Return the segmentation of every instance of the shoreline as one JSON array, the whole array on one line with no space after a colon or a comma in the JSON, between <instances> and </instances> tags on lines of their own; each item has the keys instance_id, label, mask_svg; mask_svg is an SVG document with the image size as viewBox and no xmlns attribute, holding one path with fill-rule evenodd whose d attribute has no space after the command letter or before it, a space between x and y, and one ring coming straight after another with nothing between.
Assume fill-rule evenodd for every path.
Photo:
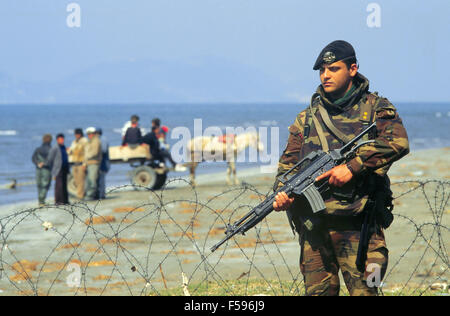
<instances>
[{"instance_id":1,"label":"shoreline","mask_svg":"<svg viewBox=\"0 0 450 316\"><path fill-rule=\"evenodd\" d=\"M438 172L432 172L437 168L433 169L429 167L433 163L427 163L427 161L438 160L437 163L447 163L447 166L450 167L450 147L443 147L439 148L414 150L399 161L395 162L388 174L393 182L397 180L417 180L427 175L429 176L420 180L437 178L450 179L450 175L445 175L445 169L441 167ZM237 167L237 173L238 179L242 182L245 178L261 175L266 175L272 177L274 182L275 178L276 169L266 173L260 171L265 168L273 168L273 166L267 165L262 165L257 167L245 167L241 168ZM197 174L196 179L198 186L204 186L221 182L223 178L225 188L226 166L222 172L216 171L205 173ZM18 208L22 209L27 208L38 208L37 201L33 199L29 199L15 203L0 203L0 212L4 212L5 209L9 209ZM168 182L175 179L179 179L189 182L189 175L184 175L178 177L169 173ZM120 187L132 186L128 183L107 187L107 192L112 190L119 191L123 190L114 190ZM48 201L53 201L52 195L53 191L53 187L51 187L48 196ZM0 190L12 190L0 186ZM27 182L26 186L35 184ZM417 168L417 170L411 171L410 168ZM22 184L18 183L17 186L25 186Z\"/></svg>"},{"instance_id":2,"label":"shoreline","mask_svg":"<svg viewBox=\"0 0 450 316\"><path fill-rule=\"evenodd\" d=\"M222 172L214 172L196 175L197 188L203 188L210 184L221 185L223 179L223 186L227 186L225 182L226 176L226 169ZM39 208L37 200L28 200L24 201L21 201L17 203L12 203L0 204L0 213L3 213L5 209L12 209L16 208L15 212L22 210ZM172 188L188 187L187 183L190 179L189 174L188 176L172 177L168 177L166 184L171 183ZM245 177L257 175L265 175L259 171L261 167L247 167L249 168L244 168L238 173L238 177ZM106 191L107 193L111 191L116 192L135 192L136 190L132 189L132 185L129 183L120 185L107 187ZM52 196L53 190L54 189L50 188L47 200L47 205L52 207L54 200ZM182 184L172 184L180 180L181 180ZM99 201L90 201L87 203L96 203ZM157 190L156 194L161 190ZM121 189L122 186L126 189ZM69 198L69 201L74 199Z\"/></svg>"}]
</instances>

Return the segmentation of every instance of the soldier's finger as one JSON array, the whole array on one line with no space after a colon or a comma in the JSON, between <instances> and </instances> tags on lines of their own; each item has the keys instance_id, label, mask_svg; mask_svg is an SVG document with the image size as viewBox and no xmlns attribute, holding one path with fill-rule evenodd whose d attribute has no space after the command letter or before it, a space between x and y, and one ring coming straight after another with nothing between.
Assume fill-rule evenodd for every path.
<instances>
[{"instance_id":1,"label":"soldier's finger","mask_svg":"<svg viewBox=\"0 0 450 316\"><path fill-rule=\"evenodd\" d=\"M279 207L276 201L274 202L273 203L273 208L275 211L279 211Z\"/></svg>"},{"instance_id":2,"label":"soldier's finger","mask_svg":"<svg viewBox=\"0 0 450 316\"><path fill-rule=\"evenodd\" d=\"M275 199L275 201L279 207L280 205L281 207L282 203L280 197L280 196L278 193Z\"/></svg>"},{"instance_id":3,"label":"soldier's finger","mask_svg":"<svg viewBox=\"0 0 450 316\"><path fill-rule=\"evenodd\" d=\"M274 210L277 211L281 211L285 209L283 206L276 202L274 202L273 205Z\"/></svg>"},{"instance_id":4,"label":"soldier's finger","mask_svg":"<svg viewBox=\"0 0 450 316\"><path fill-rule=\"evenodd\" d=\"M315 179L315 181L319 181L325 178L330 176L332 172L330 171L332 170L330 170L326 172L321 175Z\"/></svg>"},{"instance_id":5,"label":"soldier's finger","mask_svg":"<svg viewBox=\"0 0 450 316\"><path fill-rule=\"evenodd\" d=\"M336 178L336 185L339 187L341 187L346 183L345 178L341 177L337 177L339 178Z\"/></svg>"},{"instance_id":6,"label":"soldier's finger","mask_svg":"<svg viewBox=\"0 0 450 316\"><path fill-rule=\"evenodd\" d=\"M339 176L334 176L334 180L333 178L334 182L335 187L336 186L339 186L340 182L339 178L337 177Z\"/></svg>"},{"instance_id":7,"label":"soldier's finger","mask_svg":"<svg viewBox=\"0 0 450 316\"><path fill-rule=\"evenodd\" d=\"M281 206L285 204L286 203L286 199L284 195L282 194L279 195L279 201L278 199L280 206Z\"/></svg>"},{"instance_id":8,"label":"soldier's finger","mask_svg":"<svg viewBox=\"0 0 450 316\"><path fill-rule=\"evenodd\" d=\"M329 179L329 184L332 185L336 185L336 177L333 175L331 175Z\"/></svg>"}]
</instances>

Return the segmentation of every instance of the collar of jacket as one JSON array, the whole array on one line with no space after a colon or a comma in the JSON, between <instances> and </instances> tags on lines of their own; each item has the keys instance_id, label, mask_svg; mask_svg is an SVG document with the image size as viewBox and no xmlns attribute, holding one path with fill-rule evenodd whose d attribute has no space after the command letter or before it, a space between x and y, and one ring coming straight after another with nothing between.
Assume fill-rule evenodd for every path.
<instances>
[{"instance_id":1,"label":"collar of jacket","mask_svg":"<svg viewBox=\"0 0 450 316\"><path fill-rule=\"evenodd\" d=\"M338 103L335 101L331 101L327 96L327 95L323 89L322 85L318 86L316 93L319 94L321 100L323 104L327 110L333 113L340 113L346 110L350 106L352 106L359 101L364 94L368 92L369 88L369 80L358 72L354 79L353 83L356 88L353 92L344 98L338 99Z\"/></svg>"}]
</instances>

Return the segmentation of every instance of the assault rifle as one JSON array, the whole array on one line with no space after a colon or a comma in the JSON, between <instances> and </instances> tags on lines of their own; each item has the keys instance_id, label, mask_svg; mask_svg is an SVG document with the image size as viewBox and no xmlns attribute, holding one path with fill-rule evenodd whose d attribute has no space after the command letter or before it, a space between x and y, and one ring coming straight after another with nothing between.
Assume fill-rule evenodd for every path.
<instances>
[{"instance_id":1,"label":"assault rifle","mask_svg":"<svg viewBox=\"0 0 450 316\"><path fill-rule=\"evenodd\" d=\"M312 209L313 215L326 209L325 204L321 194L325 192L328 188L328 180L322 181L316 184L315 179L322 174L347 161L356 151L360 147L374 141L366 141L354 146L358 141L373 128L377 126L375 122L351 140L341 148L333 150L328 153L321 151L312 152L286 172L278 179L283 185L278 190L240 219L232 225L228 224L225 233L226 237L211 248L212 253L223 244L237 234L245 235L245 233L263 220L268 215L273 211L273 203L277 194L281 192L285 192L290 197L294 195L306 197ZM313 218L302 218L302 222L308 230L312 230L314 225ZM300 167L298 172L293 175L288 177L292 172Z\"/></svg>"}]
</instances>

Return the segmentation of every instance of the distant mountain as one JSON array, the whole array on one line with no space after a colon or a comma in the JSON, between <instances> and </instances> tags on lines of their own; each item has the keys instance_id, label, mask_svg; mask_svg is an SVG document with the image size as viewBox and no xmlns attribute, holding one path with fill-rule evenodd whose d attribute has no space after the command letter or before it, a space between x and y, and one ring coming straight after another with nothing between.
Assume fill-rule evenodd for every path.
<instances>
[{"instance_id":1,"label":"distant mountain","mask_svg":"<svg viewBox=\"0 0 450 316\"><path fill-rule=\"evenodd\" d=\"M291 92L296 87L289 87L280 80L251 67L230 61L212 57L193 59L187 62L146 60L134 61L133 60L101 64L57 82L18 82L6 75L0 73L0 103L84 103L175 102L254 102L293 101Z\"/></svg>"}]
</instances>

